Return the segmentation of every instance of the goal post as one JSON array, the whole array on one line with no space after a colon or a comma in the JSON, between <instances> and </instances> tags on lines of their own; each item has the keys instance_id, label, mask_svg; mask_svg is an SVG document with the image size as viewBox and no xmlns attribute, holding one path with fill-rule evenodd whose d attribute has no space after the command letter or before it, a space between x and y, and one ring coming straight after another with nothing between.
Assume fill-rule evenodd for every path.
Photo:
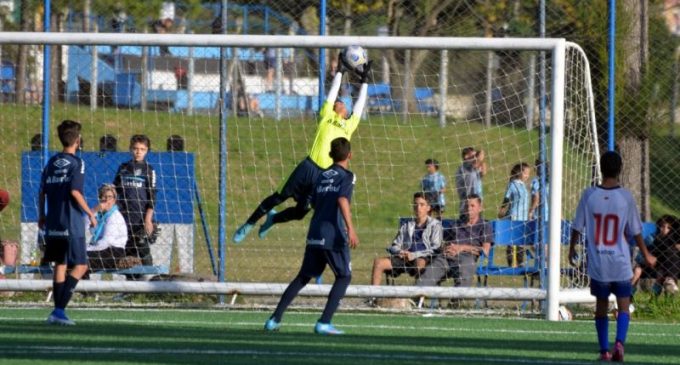
<instances>
[{"instance_id":1,"label":"goal post","mask_svg":"<svg viewBox=\"0 0 680 365\"><path fill-rule=\"evenodd\" d=\"M308 220L278 225L265 241L250 237L243 246L231 246L225 241L264 197L271 193L305 155L314 132L318 103L303 91L318 77L314 63L303 58L317 48L337 49L351 45L362 45L376 62L373 77L374 89L386 88L387 92L371 94L367 112L352 141L355 155L351 168L359 171L355 198L357 227L369 242L352 257L363 266L352 265L361 279L347 290L350 297L412 297L527 300L547 300L546 319L557 320L559 303L592 301L582 283L565 285L565 280L585 274L577 269L565 279L563 220L571 220L580 191L596 180L598 149L588 63L579 47L560 38L481 38L221 35L2 32L0 38L2 46L34 45L118 47L109 56L117 66L124 47L177 47L173 59L153 58L156 64L176 62L177 91L157 87L153 94L173 98L187 93L191 109L215 95L215 75L208 71L211 61L192 60L217 47L231 48L230 87L229 135L226 144L219 137L218 109L210 105L197 113L176 101L169 108L138 110L131 70L112 74L114 89L132 88L126 93L116 93L115 107L81 110L76 99L50 107L56 111L50 127L54 131L56 115L67 117L69 112L77 112L86 128L119 133L123 147L127 131L147 131L155 136L181 134L195 136L191 155L178 167L195 171L195 188L203 192L202 206L196 207L187 184L168 179L179 196L189 193L195 217L189 220L198 225L198 211L210 213L203 220L205 234L194 225L190 243L192 255L214 256L209 244L207 253L201 241L209 239L227 249L226 283L148 282L95 280L79 283L78 290L97 291L280 295L298 268ZM535 275L545 276L545 288L523 286L520 278L499 278L495 285L476 287L418 287L411 285L367 286L372 258L380 257L395 234L399 217L410 216L410 196L418 189L424 159L438 157L449 182L445 196L448 201L444 219L456 219L459 203L455 187L455 172L461 162L460 150L472 145L488 151L489 171L485 178L484 217L492 221L502 201L510 169L516 162L535 163L539 133L530 127L538 121L535 104L535 56L544 51L550 61L548 138L550 177L547 259L537 253ZM262 59L249 50L277 48L276 76L272 81L259 65ZM26 279L0 281L0 290L45 290L49 281ZM217 237L218 203L227 206L227 237ZM192 58L189 86L182 90L180 68L188 58ZM164 171L178 171L174 157L156 156L156 161ZM303 295L327 296L329 284L308 287ZM12 182L17 198L22 181L19 173ZM504 247L496 248L496 265L504 261ZM351 106L352 86L345 81L345 97ZM25 140L29 132L12 132L9 138ZM185 260L179 255L167 263L181 267ZM404 51L409 61L403 63L392 53ZM16 106L20 112L32 116L30 106ZM281 67L285 56L294 62L290 68ZM13 141L12 150L22 151L26 146ZM209 274L207 259L197 271ZM218 188L221 179L227 179L226 193ZM19 216L0 222L19 225ZM12 161L12 169L21 170L21 161ZM222 162L227 176L217 175ZM233 61L249 56L242 66ZM187 54L181 53L180 46L193 49ZM142 84L157 82L149 77ZM236 115L243 105L244 115ZM414 55L409 50L426 52ZM105 62L96 57L94 64Z\"/></svg>"}]
</instances>

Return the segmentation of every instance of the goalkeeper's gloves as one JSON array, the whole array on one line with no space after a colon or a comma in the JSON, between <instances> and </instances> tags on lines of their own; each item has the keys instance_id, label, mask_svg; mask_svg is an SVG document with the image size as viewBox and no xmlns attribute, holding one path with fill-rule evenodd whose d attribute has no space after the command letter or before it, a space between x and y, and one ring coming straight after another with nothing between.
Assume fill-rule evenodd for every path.
<instances>
[{"instance_id":1,"label":"goalkeeper's gloves","mask_svg":"<svg viewBox=\"0 0 680 365\"><path fill-rule=\"evenodd\" d=\"M345 58L345 53L346 52L342 51L338 53L337 68L337 72L344 73L347 71L353 69L346 63Z\"/></svg>"},{"instance_id":2,"label":"goalkeeper's gloves","mask_svg":"<svg viewBox=\"0 0 680 365\"><path fill-rule=\"evenodd\" d=\"M363 85L363 83L367 83L370 73L372 65L373 60L369 60L366 64L362 65L362 70L359 72L357 72L360 77L360 81Z\"/></svg>"}]
</instances>

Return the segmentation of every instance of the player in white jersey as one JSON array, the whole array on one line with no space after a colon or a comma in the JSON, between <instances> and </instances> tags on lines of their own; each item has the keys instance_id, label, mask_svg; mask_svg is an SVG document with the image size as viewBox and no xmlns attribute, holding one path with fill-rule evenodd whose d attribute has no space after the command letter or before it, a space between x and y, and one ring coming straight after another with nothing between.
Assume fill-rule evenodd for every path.
<instances>
[{"instance_id":1,"label":"player in white jersey","mask_svg":"<svg viewBox=\"0 0 680 365\"><path fill-rule=\"evenodd\" d=\"M591 294L596 297L595 325L600 347L600 360L623 362L624 346L630 319L629 307L632 290L631 280L633 275L632 270L629 240L632 236L649 266L655 266L656 258L649 253L642 239L642 226L637 208L631 193L626 189L619 186L619 176L622 166L621 156L617 152L609 151L600 156L600 164L603 180L601 185L589 188L584 191L578 206L572 228L569 256L571 265L576 266L576 256L575 245L581 241L581 237L584 233L587 257L587 268L590 279ZM616 296L619 310L617 320L616 340L613 353L609 352L607 311L609 302L608 298L611 293Z\"/></svg>"}]
</instances>

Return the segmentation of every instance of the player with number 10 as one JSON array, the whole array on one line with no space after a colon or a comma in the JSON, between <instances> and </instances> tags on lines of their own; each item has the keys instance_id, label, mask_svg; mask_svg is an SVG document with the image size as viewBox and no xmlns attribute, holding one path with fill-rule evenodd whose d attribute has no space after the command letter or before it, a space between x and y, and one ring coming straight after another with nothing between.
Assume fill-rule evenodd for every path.
<instances>
[{"instance_id":1,"label":"player with number 10","mask_svg":"<svg viewBox=\"0 0 680 365\"><path fill-rule=\"evenodd\" d=\"M590 292L596 299L595 324L600 350L600 360L623 362L624 346L630 319L629 305L632 292L631 280L633 276L630 253L629 241L632 236L649 266L655 266L656 258L649 253L642 239L642 223L632 194L626 189L619 186L619 177L622 167L622 158L617 152L609 151L600 156L600 164L603 180L601 185L588 188L582 194L573 224L569 253L570 264L576 266L576 254L575 245L580 242L581 236L585 235L588 274L590 278ZM615 347L613 353L609 351L607 313L610 294L615 294L619 311L617 319Z\"/></svg>"}]
</instances>

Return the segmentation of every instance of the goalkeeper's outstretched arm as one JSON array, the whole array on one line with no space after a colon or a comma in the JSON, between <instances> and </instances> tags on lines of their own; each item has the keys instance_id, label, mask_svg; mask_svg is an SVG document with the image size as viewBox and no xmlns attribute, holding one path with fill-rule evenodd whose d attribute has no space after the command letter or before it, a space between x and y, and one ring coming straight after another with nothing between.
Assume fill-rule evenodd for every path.
<instances>
[{"instance_id":1,"label":"goalkeeper's outstretched arm","mask_svg":"<svg viewBox=\"0 0 680 365\"><path fill-rule=\"evenodd\" d=\"M337 97L341 86L342 77L342 73L339 69L335 75L330 89L327 96L326 101L331 103L335 102L335 101Z\"/></svg>"},{"instance_id":2,"label":"goalkeeper's outstretched arm","mask_svg":"<svg viewBox=\"0 0 680 365\"><path fill-rule=\"evenodd\" d=\"M371 71L372 61L370 61L364 65L362 70L359 74L361 81L361 86L358 98L354 107L352 114L361 117L364 108L366 104L367 98L367 82Z\"/></svg>"},{"instance_id":3,"label":"goalkeeper's outstretched arm","mask_svg":"<svg viewBox=\"0 0 680 365\"><path fill-rule=\"evenodd\" d=\"M358 98L352 112L353 115L356 115L360 117L363 113L363 110L366 104L367 98L367 83L362 83L361 86Z\"/></svg>"}]
</instances>

